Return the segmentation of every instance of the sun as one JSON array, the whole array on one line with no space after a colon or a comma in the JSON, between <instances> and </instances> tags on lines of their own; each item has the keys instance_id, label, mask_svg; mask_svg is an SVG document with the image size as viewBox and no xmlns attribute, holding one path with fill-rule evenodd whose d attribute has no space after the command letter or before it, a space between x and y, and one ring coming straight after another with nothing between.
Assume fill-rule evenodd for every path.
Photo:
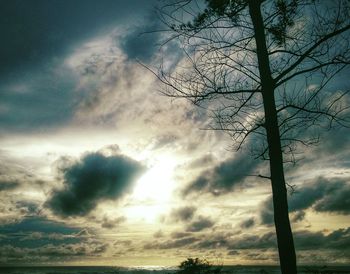
<instances>
[{"instance_id":1,"label":"sun","mask_svg":"<svg viewBox=\"0 0 350 274\"><path fill-rule=\"evenodd\" d=\"M139 179L135 186L133 194L133 198L140 201L146 201L144 200L152 201L160 203L168 201L172 193L174 187L173 176L174 169L177 161L173 158L168 156L159 158L155 164Z\"/></svg>"},{"instance_id":2,"label":"sun","mask_svg":"<svg viewBox=\"0 0 350 274\"><path fill-rule=\"evenodd\" d=\"M146 173L138 180L131 196L133 201L133 205L128 207L127 212L129 217L140 218L151 222L155 221L158 216L166 211L170 205L169 205L175 185L173 177L176 164L176 157L164 156L158 158Z\"/></svg>"}]
</instances>

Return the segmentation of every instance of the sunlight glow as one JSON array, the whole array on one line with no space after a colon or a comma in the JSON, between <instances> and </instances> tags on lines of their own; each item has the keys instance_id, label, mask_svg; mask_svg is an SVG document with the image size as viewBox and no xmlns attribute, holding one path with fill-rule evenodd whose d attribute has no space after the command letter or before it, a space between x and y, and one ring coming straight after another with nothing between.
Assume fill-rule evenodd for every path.
<instances>
[{"instance_id":1,"label":"sunlight glow","mask_svg":"<svg viewBox=\"0 0 350 274\"><path fill-rule=\"evenodd\" d=\"M168 157L163 157L141 177L137 183L133 193L133 197L135 200L144 201L146 200L161 203L168 201L171 195L174 185L173 178L173 172L175 165L175 159Z\"/></svg>"},{"instance_id":2,"label":"sunlight glow","mask_svg":"<svg viewBox=\"0 0 350 274\"><path fill-rule=\"evenodd\" d=\"M140 218L150 222L154 222L160 214L167 210L174 187L173 174L176 163L175 158L166 156L159 158L151 168L140 178L135 187L132 197L133 201L136 205L128 208L128 217Z\"/></svg>"},{"instance_id":3,"label":"sunlight glow","mask_svg":"<svg viewBox=\"0 0 350 274\"><path fill-rule=\"evenodd\" d=\"M154 223L160 220L160 216L165 213L169 210L169 206L166 204L148 204L147 203L143 204L130 206L125 208L125 212L128 217L129 220L139 221L149 223Z\"/></svg>"}]
</instances>

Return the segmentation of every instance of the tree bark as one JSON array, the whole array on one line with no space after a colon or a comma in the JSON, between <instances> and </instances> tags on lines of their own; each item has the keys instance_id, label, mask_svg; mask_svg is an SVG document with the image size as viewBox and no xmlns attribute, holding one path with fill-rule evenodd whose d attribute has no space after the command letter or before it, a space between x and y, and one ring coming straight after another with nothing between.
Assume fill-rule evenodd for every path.
<instances>
[{"instance_id":1,"label":"tree bark","mask_svg":"<svg viewBox=\"0 0 350 274\"><path fill-rule=\"evenodd\" d=\"M297 273L296 262L296 257L292 233L289 220L288 209L287 192L284 175L283 164L283 160L280 137L274 93L275 87L270 68L263 21L260 6L262 1L253 0L249 0L249 10L254 28L257 54L259 71L261 79L262 93L265 115L265 126L267 135L267 139L269 151L270 165L270 170L273 198L274 218L281 270L283 274L293 274Z\"/></svg>"}]
</instances>

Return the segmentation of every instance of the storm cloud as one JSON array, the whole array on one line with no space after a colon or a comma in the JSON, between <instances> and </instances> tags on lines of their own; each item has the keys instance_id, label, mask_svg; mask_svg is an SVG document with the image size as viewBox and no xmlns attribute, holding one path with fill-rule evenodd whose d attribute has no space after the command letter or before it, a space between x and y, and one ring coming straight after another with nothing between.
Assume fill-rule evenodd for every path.
<instances>
[{"instance_id":1,"label":"storm cloud","mask_svg":"<svg viewBox=\"0 0 350 274\"><path fill-rule=\"evenodd\" d=\"M302 188L290 198L290 210L293 211L302 210L311 207L315 210L321 212L325 212L341 214L346 215L350 213L350 200L347 198L350 197L350 189L349 178L330 178L318 177L312 183L311 181L311 186L307 186Z\"/></svg>"},{"instance_id":2,"label":"storm cloud","mask_svg":"<svg viewBox=\"0 0 350 274\"><path fill-rule=\"evenodd\" d=\"M254 218L250 218L246 220L241 223L240 226L243 229L247 229L253 227L255 224L255 220Z\"/></svg>"},{"instance_id":3,"label":"storm cloud","mask_svg":"<svg viewBox=\"0 0 350 274\"><path fill-rule=\"evenodd\" d=\"M300 249L300 250L304 249L308 250L317 249L327 249L346 250L350 251L350 228L344 228L335 230L330 233L326 235L320 232L300 231L296 232L295 235L296 248Z\"/></svg>"},{"instance_id":4,"label":"storm cloud","mask_svg":"<svg viewBox=\"0 0 350 274\"><path fill-rule=\"evenodd\" d=\"M191 232L197 232L213 227L215 223L209 218L201 216L198 217L198 218L187 225L186 230L186 231Z\"/></svg>"},{"instance_id":5,"label":"storm cloud","mask_svg":"<svg viewBox=\"0 0 350 274\"><path fill-rule=\"evenodd\" d=\"M102 228L111 229L115 228L117 226L122 223L126 221L126 217L123 216L115 218L116 219L110 219L105 216L102 221L101 226Z\"/></svg>"},{"instance_id":6,"label":"storm cloud","mask_svg":"<svg viewBox=\"0 0 350 274\"><path fill-rule=\"evenodd\" d=\"M222 162L214 167L210 170L203 172L184 189L183 193L185 196L193 192L209 192L215 195L220 195L232 190L235 187L242 184L247 176L252 174L257 167L260 162L248 155L240 154L235 157Z\"/></svg>"},{"instance_id":7,"label":"storm cloud","mask_svg":"<svg viewBox=\"0 0 350 274\"><path fill-rule=\"evenodd\" d=\"M38 247L17 247L10 244L0 246L0 252L1 262L6 264L31 263L34 261L39 261L52 263L52 260L56 260L55 261L63 259L66 261L71 261L77 258L92 257L99 257L106 251L109 246L109 243L104 243L100 241L95 241L89 240L76 243L48 244Z\"/></svg>"},{"instance_id":8,"label":"storm cloud","mask_svg":"<svg viewBox=\"0 0 350 274\"><path fill-rule=\"evenodd\" d=\"M0 126L12 132L37 132L39 128L51 129L64 125L73 119L79 104L85 96L77 93L77 89L83 93L88 93L90 89L81 89L80 82L81 78L71 66L68 61L75 52L83 52L87 48L86 44L100 36L105 35L115 36L115 32L129 20L135 23L149 14L154 0L145 1L137 0L124 1L118 0L106 0L97 2L92 0L78 0L73 2L51 1L39 0L34 2L21 0L6 0L0 2L0 18L3 18L0 24L1 38L1 45L0 58L2 65L0 69L0 112ZM139 43L145 52L152 46ZM105 46L107 50L111 46Z\"/></svg>"},{"instance_id":9,"label":"storm cloud","mask_svg":"<svg viewBox=\"0 0 350 274\"><path fill-rule=\"evenodd\" d=\"M304 210L311 208L312 209L319 212L325 212L337 214L348 215L350 212L350 202L348 198L350 195L350 185L348 182L348 178L332 178L328 179L323 177L319 177L310 182L304 182L308 185L304 187L297 187L295 193L289 197L289 211L295 214L291 220L300 221L306 216ZM273 224L273 207L271 197L270 197L262 203L260 215L263 224Z\"/></svg>"},{"instance_id":10,"label":"storm cloud","mask_svg":"<svg viewBox=\"0 0 350 274\"><path fill-rule=\"evenodd\" d=\"M16 188L20 185L19 182L15 181L10 181L0 180L0 192L2 191L11 190Z\"/></svg>"},{"instance_id":11,"label":"storm cloud","mask_svg":"<svg viewBox=\"0 0 350 274\"><path fill-rule=\"evenodd\" d=\"M130 60L138 59L142 62L149 62L153 56L156 52L157 48L156 44L160 38L160 31L156 31L161 28L158 25L159 22L155 21L154 18L157 14L151 14L154 16L148 16L147 20L142 25L135 28L130 31L123 39L121 43L121 47L124 52Z\"/></svg>"},{"instance_id":12,"label":"storm cloud","mask_svg":"<svg viewBox=\"0 0 350 274\"><path fill-rule=\"evenodd\" d=\"M184 206L175 209L171 211L170 215L170 219L175 222L183 222L190 221L193 217L197 209L195 207L189 206Z\"/></svg>"},{"instance_id":13,"label":"storm cloud","mask_svg":"<svg viewBox=\"0 0 350 274\"><path fill-rule=\"evenodd\" d=\"M92 153L84 156L78 161L60 168L60 172L62 176L64 185L63 189L55 190L46 204L56 214L62 216L82 216L86 215L94 209L100 201L107 200L116 200L122 197L127 193L131 191L133 183L143 170L143 168L141 164L123 155L116 155L107 157L99 153Z\"/></svg>"},{"instance_id":14,"label":"storm cloud","mask_svg":"<svg viewBox=\"0 0 350 274\"><path fill-rule=\"evenodd\" d=\"M219 246L227 248L229 250L247 250L252 249L254 250L259 249L263 250L267 249L276 248L277 244L276 236L275 232L267 232L261 235L251 234L239 234L234 236L226 234L224 238L222 235L204 235L197 244L199 246L206 249L210 248L214 249ZM348 251L350 244L350 228L343 228L332 231L328 234L318 231L314 232L305 230L299 230L294 233L295 245L298 250L304 250L327 249Z\"/></svg>"},{"instance_id":15,"label":"storm cloud","mask_svg":"<svg viewBox=\"0 0 350 274\"><path fill-rule=\"evenodd\" d=\"M200 234L194 237L189 234L184 237L179 237L175 234L171 234L173 239L161 243L155 242L149 243L145 245L145 249L168 249L186 246L190 246L206 250L211 249L224 248L230 251L235 250L235 253L244 250L266 250L276 248L277 242L275 232L267 232L260 235L241 233L237 234L227 233L212 233ZM307 250L324 249L349 251L350 242L350 228L343 228L341 229L334 230L326 234L320 231L315 232L304 230L299 230L294 233L295 245L300 250Z\"/></svg>"},{"instance_id":16,"label":"storm cloud","mask_svg":"<svg viewBox=\"0 0 350 274\"><path fill-rule=\"evenodd\" d=\"M12 1L1 1L0 6L0 17L7 19L0 24L0 28L2 35L2 45L0 53L0 58L2 61L2 65L0 69L2 78L15 70L22 70L31 67L41 65L49 60L52 60L65 54L74 46L96 35L102 30L110 29L117 24L126 19L136 20L138 16L145 15L152 6L149 1L132 0L128 1L112 0L106 0L99 2L91 0L79 0L71 2L64 2L55 0L51 1L40 0L32 2L20 0Z\"/></svg>"}]
</instances>

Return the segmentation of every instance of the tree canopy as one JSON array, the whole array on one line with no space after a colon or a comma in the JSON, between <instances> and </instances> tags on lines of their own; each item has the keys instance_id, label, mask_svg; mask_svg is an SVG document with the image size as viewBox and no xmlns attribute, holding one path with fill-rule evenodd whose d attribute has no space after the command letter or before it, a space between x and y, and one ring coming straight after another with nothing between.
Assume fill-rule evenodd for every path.
<instances>
[{"instance_id":1,"label":"tree canopy","mask_svg":"<svg viewBox=\"0 0 350 274\"><path fill-rule=\"evenodd\" d=\"M282 0L260 1L268 57L280 130L283 151L286 161L295 161L294 153L299 145L309 145L318 142L320 129L349 125L349 88L340 77L347 72L350 56L349 44L350 10L348 1ZM263 104L261 99L262 85L259 70L254 28L249 12L249 0L207 0L205 7L196 1L183 0L171 2L160 10L160 15L164 23L173 31L169 39L180 44L186 57L175 70L165 70L163 65L157 74L166 87L162 92L169 96L187 98L195 104L211 110L213 119L212 129L226 130L234 140L238 150L246 140L254 139L254 154L268 160L268 148L264 124Z\"/></svg>"}]
</instances>

